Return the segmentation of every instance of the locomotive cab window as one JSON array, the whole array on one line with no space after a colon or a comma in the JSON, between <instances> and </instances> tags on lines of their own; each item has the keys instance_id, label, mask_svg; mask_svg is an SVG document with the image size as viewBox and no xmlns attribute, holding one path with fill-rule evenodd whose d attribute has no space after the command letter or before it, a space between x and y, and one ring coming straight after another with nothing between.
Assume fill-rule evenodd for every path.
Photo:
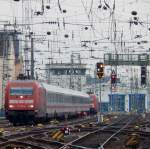
<instances>
[{"instance_id":1,"label":"locomotive cab window","mask_svg":"<svg viewBox=\"0 0 150 149\"><path fill-rule=\"evenodd\" d=\"M10 91L10 95L33 95L33 88L11 88Z\"/></svg>"}]
</instances>

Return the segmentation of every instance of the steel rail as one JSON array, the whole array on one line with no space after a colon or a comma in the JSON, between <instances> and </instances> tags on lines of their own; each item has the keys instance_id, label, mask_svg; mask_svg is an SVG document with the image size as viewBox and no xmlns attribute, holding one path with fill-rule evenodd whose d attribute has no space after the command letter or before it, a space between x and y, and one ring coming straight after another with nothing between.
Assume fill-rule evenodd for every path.
<instances>
[{"instance_id":1,"label":"steel rail","mask_svg":"<svg viewBox=\"0 0 150 149\"><path fill-rule=\"evenodd\" d=\"M112 135L102 144L101 145L98 149L104 149L104 145L106 145L112 138L118 134L128 126L135 118L133 118L127 122L124 126Z\"/></svg>"},{"instance_id":2,"label":"steel rail","mask_svg":"<svg viewBox=\"0 0 150 149\"><path fill-rule=\"evenodd\" d=\"M3 143L2 144L1 142L0 147L3 147L11 144L16 145L22 145L27 147L28 146L29 146L35 149L46 149L48 148L37 145L34 145L30 143L28 143L17 141L8 141Z\"/></svg>"},{"instance_id":3,"label":"steel rail","mask_svg":"<svg viewBox=\"0 0 150 149\"><path fill-rule=\"evenodd\" d=\"M86 147L75 145L72 144L78 141L87 137L88 136L103 130L107 128L120 122L121 121L122 121L128 117L123 117L125 118L120 119L116 122L114 122L111 124L105 126L92 132L90 132L82 136L81 136L78 138L70 142L59 148L60 149L65 149L69 146L73 147L77 147L79 149L89 149Z\"/></svg>"}]
</instances>

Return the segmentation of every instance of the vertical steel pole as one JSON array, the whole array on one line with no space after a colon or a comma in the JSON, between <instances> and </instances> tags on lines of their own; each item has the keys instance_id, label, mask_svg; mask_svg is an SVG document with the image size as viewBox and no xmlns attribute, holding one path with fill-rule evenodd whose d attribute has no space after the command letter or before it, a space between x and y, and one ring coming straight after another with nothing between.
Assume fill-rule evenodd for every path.
<instances>
[{"instance_id":1,"label":"vertical steel pole","mask_svg":"<svg viewBox=\"0 0 150 149\"><path fill-rule=\"evenodd\" d=\"M50 58L49 58L48 71L48 82L50 85ZM49 50L49 39L48 41L48 52Z\"/></svg>"},{"instance_id":2,"label":"vertical steel pole","mask_svg":"<svg viewBox=\"0 0 150 149\"><path fill-rule=\"evenodd\" d=\"M6 54L5 51L6 53L6 40L7 40L6 36L3 36L3 40L2 38L4 45L2 51L3 49L3 60L2 73L2 101L1 105L2 103L1 107L1 111L2 113L4 106L3 108L4 104L4 88L5 74L5 65L6 67L5 63L6 59L5 61L6 56L5 58ZM5 26L4 25L4 27L5 27ZM5 32L5 29L4 30Z\"/></svg>"},{"instance_id":3,"label":"vertical steel pole","mask_svg":"<svg viewBox=\"0 0 150 149\"><path fill-rule=\"evenodd\" d=\"M31 79L34 79L34 44L33 41L34 43L32 36L31 39Z\"/></svg>"},{"instance_id":4,"label":"vertical steel pole","mask_svg":"<svg viewBox=\"0 0 150 149\"><path fill-rule=\"evenodd\" d=\"M101 78L99 81L100 90L99 101L100 104L99 107L98 111L99 109L98 114L98 123L101 123L102 122L102 118L101 115L102 117L101 112Z\"/></svg>"}]
</instances>

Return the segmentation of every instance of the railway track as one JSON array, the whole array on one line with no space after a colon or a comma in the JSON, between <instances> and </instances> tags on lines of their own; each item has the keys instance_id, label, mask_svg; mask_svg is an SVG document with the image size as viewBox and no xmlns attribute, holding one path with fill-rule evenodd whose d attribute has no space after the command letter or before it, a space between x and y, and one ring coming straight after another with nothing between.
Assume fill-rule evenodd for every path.
<instances>
[{"instance_id":1,"label":"railway track","mask_svg":"<svg viewBox=\"0 0 150 149\"><path fill-rule=\"evenodd\" d=\"M0 118L0 129L1 127L6 128L13 126L12 125L9 121L10 120L8 120L4 118Z\"/></svg>"},{"instance_id":2,"label":"railway track","mask_svg":"<svg viewBox=\"0 0 150 149\"><path fill-rule=\"evenodd\" d=\"M89 132L82 136L78 138L77 139L70 142L61 147L60 149L67 149L68 147L81 149L90 148L96 148L103 149L105 145L106 144L114 137L127 127L129 124L133 123L133 121L138 117L136 116L137 117L132 117L132 120L131 117L126 117L122 118L115 122L111 124L98 129L91 132ZM109 128L110 127L115 125L120 125L120 129L112 132L108 131L104 131L104 130ZM92 144L93 143L95 144Z\"/></svg>"},{"instance_id":3,"label":"railway track","mask_svg":"<svg viewBox=\"0 0 150 149\"><path fill-rule=\"evenodd\" d=\"M59 124L55 125L49 125L47 124L40 127L33 127L33 128L28 130L27 132L26 130L24 131L14 132L0 137L0 147L1 149L5 148L4 149L8 147L13 149L16 147L18 147L20 149L25 149L29 147L33 149L41 149L54 148L58 148L64 145L63 143L56 141L50 141L48 138L46 139L39 137L36 136L44 135L44 137L51 133L52 130L56 130L61 128L65 126L66 125L72 125L83 123L83 124L88 123L92 121L96 121L96 118L94 117L90 118L84 119L70 121L68 122L63 122ZM19 129L22 127L20 126L19 127L15 127ZM13 127L12 130L14 129Z\"/></svg>"},{"instance_id":4,"label":"railway track","mask_svg":"<svg viewBox=\"0 0 150 149\"><path fill-rule=\"evenodd\" d=\"M54 140L51 138L51 134L54 130L58 130L68 123L65 122L55 126L50 126L46 125L41 128L33 128L32 130L21 132L14 133L4 136L0 137L0 148L2 149L6 149L6 147L8 147L14 149L15 147L21 149L75 149L80 149L97 148L101 149L105 148L110 149L121 149L126 149L126 147L124 143L129 135L135 133L140 136L140 139L144 141L140 144L141 147L145 146L146 147L150 146L150 143L148 143L150 138L150 133L142 130L134 130L134 125L136 125L140 120L139 116L129 116L125 115L118 118L119 119L114 119L110 124L100 125L96 125L92 127L88 127L80 128L80 132L72 132L72 134L68 136L64 137L64 140ZM82 120L70 122L68 122L69 125L73 127L77 124L90 124L88 123L94 120L86 119ZM144 123L141 122L140 125L147 125L147 123L143 122Z\"/></svg>"}]
</instances>

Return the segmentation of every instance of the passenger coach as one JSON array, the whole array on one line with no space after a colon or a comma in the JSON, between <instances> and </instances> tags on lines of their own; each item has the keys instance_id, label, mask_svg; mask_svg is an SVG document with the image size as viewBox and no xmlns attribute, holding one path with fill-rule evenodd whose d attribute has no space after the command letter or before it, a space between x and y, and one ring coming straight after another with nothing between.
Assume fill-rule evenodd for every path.
<instances>
[{"instance_id":1,"label":"passenger coach","mask_svg":"<svg viewBox=\"0 0 150 149\"><path fill-rule=\"evenodd\" d=\"M68 116L72 115L76 115L80 113L85 112L89 113L93 107L92 99L91 98L88 94L77 91L75 91L70 89L66 89L55 86L50 85L36 81L28 80L16 80L14 81L8 81L6 86L5 93L5 110L6 116L11 122L15 123L22 122L35 121L41 119L45 119L55 117L63 117L66 115Z\"/></svg>"}]
</instances>

